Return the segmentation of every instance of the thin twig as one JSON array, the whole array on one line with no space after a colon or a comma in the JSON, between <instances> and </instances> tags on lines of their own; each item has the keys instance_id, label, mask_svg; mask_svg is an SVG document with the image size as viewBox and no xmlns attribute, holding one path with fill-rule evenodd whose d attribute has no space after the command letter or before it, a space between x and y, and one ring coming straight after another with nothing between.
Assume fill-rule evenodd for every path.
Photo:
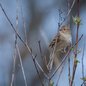
<instances>
[{"instance_id":1,"label":"thin twig","mask_svg":"<svg viewBox=\"0 0 86 86\"><path fill-rule=\"evenodd\" d=\"M57 67L50 77L50 79L53 77L62 65L66 59L69 54L71 50L69 50L63 59L59 66L57 66Z\"/></svg>"},{"instance_id":2,"label":"thin twig","mask_svg":"<svg viewBox=\"0 0 86 86\"><path fill-rule=\"evenodd\" d=\"M85 39L84 42L82 54L82 77L84 80L85 75L84 77L84 65L83 60L84 62L84 57L85 45ZM85 85L85 81L83 81L83 84L82 82L81 86Z\"/></svg>"},{"instance_id":3,"label":"thin twig","mask_svg":"<svg viewBox=\"0 0 86 86\"><path fill-rule=\"evenodd\" d=\"M25 84L25 86L27 86L27 82L24 69L23 66L23 65L20 53L19 48L16 40L16 49L16 50L18 54L19 58L22 71ZM19 7L19 2L20 1L16 0L17 4L16 14L17 12L16 19L16 32L18 29L18 23L19 23L18 19ZM16 35L16 39L17 39L17 34L14 35Z\"/></svg>"},{"instance_id":4,"label":"thin twig","mask_svg":"<svg viewBox=\"0 0 86 86\"><path fill-rule=\"evenodd\" d=\"M26 24L25 19L23 13L22 4L21 2L21 13L23 22L23 26L25 38L26 44L27 42L27 37L26 28ZM22 2L22 0L20 1Z\"/></svg>"},{"instance_id":5,"label":"thin twig","mask_svg":"<svg viewBox=\"0 0 86 86\"><path fill-rule=\"evenodd\" d=\"M39 77L39 79L41 83L42 86L44 86L43 82L42 82L40 74L36 65L35 58L37 57L35 56L34 60L33 58L34 65L36 69L37 73Z\"/></svg>"},{"instance_id":6,"label":"thin twig","mask_svg":"<svg viewBox=\"0 0 86 86\"><path fill-rule=\"evenodd\" d=\"M25 46L26 46L26 44L22 38L21 37L16 30L14 26L7 15L3 7L2 8L2 4L0 2L0 6L6 18L10 24L12 28L16 34ZM31 53L30 49L29 50Z\"/></svg>"},{"instance_id":7,"label":"thin twig","mask_svg":"<svg viewBox=\"0 0 86 86\"><path fill-rule=\"evenodd\" d=\"M49 79L48 75L47 75L39 64L35 58L35 61L37 65L44 75L47 79Z\"/></svg>"},{"instance_id":8,"label":"thin twig","mask_svg":"<svg viewBox=\"0 0 86 86\"><path fill-rule=\"evenodd\" d=\"M56 86L58 86L59 81L62 73L65 66L65 63L64 63L61 69L57 82Z\"/></svg>"},{"instance_id":9,"label":"thin twig","mask_svg":"<svg viewBox=\"0 0 86 86\"><path fill-rule=\"evenodd\" d=\"M68 74L69 86L70 86L71 77L70 72L70 55L68 55ZM68 6L68 13L70 10L70 0L67 0ZM70 13L68 16L68 25L70 29ZM73 6L75 2L73 2L73 5L71 6Z\"/></svg>"},{"instance_id":10,"label":"thin twig","mask_svg":"<svg viewBox=\"0 0 86 86\"><path fill-rule=\"evenodd\" d=\"M75 77L76 68L77 68L77 62L76 63L77 51L76 50L77 50L77 47L75 48L74 65L73 65L73 73L72 73L72 79L71 80L70 86L72 86L73 85L74 77ZM76 45L77 46L77 45Z\"/></svg>"},{"instance_id":11,"label":"thin twig","mask_svg":"<svg viewBox=\"0 0 86 86\"><path fill-rule=\"evenodd\" d=\"M76 60L77 56L77 52L78 44L75 46L75 50L74 63L73 68L72 77L70 85L71 86L73 85L73 83L75 76L77 65ZM79 29L79 24L78 22L77 26L76 39L76 43L78 41L78 37ZM77 8L78 12L77 10L77 15L79 18L79 8L80 0L77 0L77 6L78 4Z\"/></svg>"},{"instance_id":12,"label":"thin twig","mask_svg":"<svg viewBox=\"0 0 86 86\"><path fill-rule=\"evenodd\" d=\"M70 72L70 57L68 57L68 73L69 85L70 86L71 77Z\"/></svg>"},{"instance_id":13,"label":"thin twig","mask_svg":"<svg viewBox=\"0 0 86 86\"><path fill-rule=\"evenodd\" d=\"M39 49L42 60L45 61L43 59L42 50L40 41L38 41Z\"/></svg>"},{"instance_id":14,"label":"thin twig","mask_svg":"<svg viewBox=\"0 0 86 86\"><path fill-rule=\"evenodd\" d=\"M85 39L84 42L82 54L82 78L84 78L84 65L83 60L84 62L84 57L85 45Z\"/></svg>"},{"instance_id":15,"label":"thin twig","mask_svg":"<svg viewBox=\"0 0 86 86\"><path fill-rule=\"evenodd\" d=\"M55 40L55 45L53 49L53 51L50 55L50 57L49 61L47 65L48 70L49 70L50 73L53 65L54 57L54 53L56 49L56 46L57 40Z\"/></svg>"},{"instance_id":16,"label":"thin twig","mask_svg":"<svg viewBox=\"0 0 86 86\"><path fill-rule=\"evenodd\" d=\"M39 40L38 42L40 54L41 55L41 59L42 59L45 66L47 67L47 61L45 56L43 57L41 45L41 41Z\"/></svg>"},{"instance_id":17,"label":"thin twig","mask_svg":"<svg viewBox=\"0 0 86 86\"><path fill-rule=\"evenodd\" d=\"M24 69L23 66L23 65L20 53L18 45L16 45L16 47L19 57L21 67L24 79L25 83L25 86L29 86L27 84L27 82Z\"/></svg>"},{"instance_id":18,"label":"thin twig","mask_svg":"<svg viewBox=\"0 0 86 86\"><path fill-rule=\"evenodd\" d=\"M83 85L86 86L86 81L82 81L84 82L80 85L83 86Z\"/></svg>"},{"instance_id":19,"label":"thin twig","mask_svg":"<svg viewBox=\"0 0 86 86\"><path fill-rule=\"evenodd\" d=\"M16 49L17 39L17 35L15 33L15 46L13 59L13 70L12 75L11 86L13 86L14 79L15 75L15 71L16 59L16 51L17 53ZM18 28L18 0L16 0L17 5L16 8L16 14L17 12L16 19L16 31Z\"/></svg>"},{"instance_id":20,"label":"thin twig","mask_svg":"<svg viewBox=\"0 0 86 86\"><path fill-rule=\"evenodd\" d=\"M15 47L14 51L13 60L13 68L12 72L11 85L9 86L13 86L13 85L15 74L15 68L16 56L16 47ZM16 46L16 44L14 45Z\"/></svg>"}]
</instances>

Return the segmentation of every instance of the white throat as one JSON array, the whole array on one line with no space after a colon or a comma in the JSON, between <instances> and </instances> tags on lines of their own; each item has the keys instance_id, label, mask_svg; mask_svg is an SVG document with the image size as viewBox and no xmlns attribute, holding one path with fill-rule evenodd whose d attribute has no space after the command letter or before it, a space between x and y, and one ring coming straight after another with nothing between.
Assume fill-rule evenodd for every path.
<instances>
[{"instance_id":1,"label":"white throat","mask_svg":"<svg viewBox=\"0 0 86 86\"><path fill-rule=\"evenodd\" d=\"M65 34L61 32L60 31L60 35L64 38L63 39L70 43L72 43L72 41L71 34L67 33Z\"/></svg>"}]
</instances>

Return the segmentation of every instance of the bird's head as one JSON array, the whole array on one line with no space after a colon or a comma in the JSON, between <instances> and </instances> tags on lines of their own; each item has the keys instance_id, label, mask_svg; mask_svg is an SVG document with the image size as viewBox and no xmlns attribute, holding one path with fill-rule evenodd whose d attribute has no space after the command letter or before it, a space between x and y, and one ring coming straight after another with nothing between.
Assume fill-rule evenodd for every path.
<instances>
[{"instance_id":1,"label":"bird's head","mask_svg":"<svg viewBox=\"0 0 86 86\"><path fill-rule=\"evenodd\" d=\"M72 42L71 33L71 31L69 27L65 25L64 26L63 25L59 31L59 33L61 37L62 38L68 42Z\"/></svg>"}]
</instances>

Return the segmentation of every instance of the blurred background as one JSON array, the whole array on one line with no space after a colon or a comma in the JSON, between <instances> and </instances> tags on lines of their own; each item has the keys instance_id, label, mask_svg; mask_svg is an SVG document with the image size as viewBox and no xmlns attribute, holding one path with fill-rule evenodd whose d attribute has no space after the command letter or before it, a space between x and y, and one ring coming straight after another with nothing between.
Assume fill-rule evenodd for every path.
<instances>
[{"instance_id":1,"label":"blurred background","mask_svg":"<svg viewBox=\"0 0 86 86\"><path fill-rule=\"evenodd\" d=\"M22 9L25 21L26 27L26 31L27 35L28 43L32 50L35 56L37 53L37 59L41 66L43 67L42 61L40 55L39 47L38 42L40 39L42 50L43 56L48 56L49 54L48 46L51 41L57 33L58 29L59 17L59 8L62 12L62 14L61 15L63 19L67 14L67 0L18 0L18 3L17 0L0 0L0 2L5 10L5 11L9 17L9 18L14 26L15 28L16 26L16 19L17 11L16 13L17 7L18 4L18 17L19 21L18 26L18 32L23 39L25 40L23 24L21 8L22 5ZM13 30L10 25L0 7L0 86L10 86L12 74L13 66L13 60L14 48L15 34ZM18 43L22 59L23 65L25 72L27 82L28 86L39 86L41 85L33 63L32 59L27 50L20 40L18 40ZM79 35L80 37L83 33L84 35L83 39L79 42L79 48L81 51L79 55L78 54L78 58L80 62L78 65L77 70L75 77L75 81L74 82L75 86L80 86L82 82L82 81L80 78L82 77L82 73L81 69L82 67L81 62L82 52L84 41L86 38L86 16L86 10L85 12L86 6L86 0L80 0L80 11L81 23L79 31ZM16 69L15 73L14 84L13 86L25 86L25 85L19 60L18 56L17 55ZM64 69L64 70L61 76L61 78L59 82L59 86L68 86L68 69L67 62ZM71 26L72 38L74 44L75 42L76 26L74 25L72 21L71 22ZM77 7L76 2L71 12L71 16L76 16L77 12L76 9ZM55 85L56 83L58 75L53 78L54 82ZM84 58L84 68L85 68L84 70L86 70L86 65L85 60L86 62L86 58ZM86 56L86 49L85 51L85 55L84 57ZM43 76L43 75L40 71L41 76ZM73 0L70 0L71 4ZM71 60L71 66L73 63L72 62ZM86 76L86 71L85 74ZM46 84L45 86L47 86ZM62 19L61 20L62 22Z\"/></svg>"}]
</instances>

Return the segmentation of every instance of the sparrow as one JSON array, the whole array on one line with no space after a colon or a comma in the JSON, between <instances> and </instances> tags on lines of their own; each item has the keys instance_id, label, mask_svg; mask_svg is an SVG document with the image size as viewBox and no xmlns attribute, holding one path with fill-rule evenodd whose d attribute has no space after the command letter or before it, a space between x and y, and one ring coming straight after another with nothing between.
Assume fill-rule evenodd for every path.
<instances>
[{"instance_id":1,"label":"sparrow","mask_svg":"<svg viewBox=\"0 0 86 86\"><path fill-rule=\"evenodd\" d=\"M63 25L65 26L62 26L57 34L50 44L49 47L50 53L49 57L49 61L47 65L47 68L50 72L52 69L54 64L56 67L61 61L66 54L68 50L68 47L71 46L72 42L71 30L70 29L67 25Z\"/></svg>"}]
</instances>

